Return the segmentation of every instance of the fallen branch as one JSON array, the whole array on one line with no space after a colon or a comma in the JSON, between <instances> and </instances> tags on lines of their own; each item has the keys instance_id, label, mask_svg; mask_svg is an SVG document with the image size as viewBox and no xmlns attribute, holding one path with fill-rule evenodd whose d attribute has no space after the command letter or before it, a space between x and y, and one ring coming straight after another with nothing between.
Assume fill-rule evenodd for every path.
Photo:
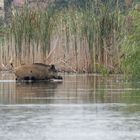
<instances>
[{"instance_id":1,"label":"fallen branch","mask_svg":"<svg viewBox=\"0 0 140 140\"><path fill-rule=\"evenodd\" d=\"M63 60L60 61L66 65L66 67L67 67L71 69L72 71L76 73L77 71L72 67Z\"/></svg>"}]
</instances>

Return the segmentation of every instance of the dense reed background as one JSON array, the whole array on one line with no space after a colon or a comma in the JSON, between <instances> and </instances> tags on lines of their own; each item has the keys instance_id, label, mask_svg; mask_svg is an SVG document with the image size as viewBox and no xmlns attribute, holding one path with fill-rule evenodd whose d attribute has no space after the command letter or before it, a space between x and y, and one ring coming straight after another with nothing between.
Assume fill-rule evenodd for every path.
<instances>
[{"instance_id":1,"label":"dense reed background","mask_svg":"<svg viewBox=\"0 0 140 140\"><path fill-rule=\"evenodd\" d=\"M121 73L125 71L129 73L133 71L131 68L134 63L132 62L135 58L133 59L129 58L134 56L139 57L137 54L139 49L139 32L140 30L138 24L140 25L139 18L140 13L138 5L132 0L125 0L124 2L119 0L112 0L108 1L98 0L92 0L80 1L82 0L74 1L73 0L67 1L58 0L50 4L49 4L47 8L42 8L38 7L34 9L30 8L27 3L23 8L17 10L13 10L11 24L1 28L3 34L1 35L0 56L0 61L5 65L12 61L14 64L14 66L31 63L38 62L57 65L62 71L77 72L93 72L105 74L114 73ZM135 51L132 54L131 52L132 45ZM139 63L138 69L135 71L139 71Z\"/></svg>"}]
</instances>

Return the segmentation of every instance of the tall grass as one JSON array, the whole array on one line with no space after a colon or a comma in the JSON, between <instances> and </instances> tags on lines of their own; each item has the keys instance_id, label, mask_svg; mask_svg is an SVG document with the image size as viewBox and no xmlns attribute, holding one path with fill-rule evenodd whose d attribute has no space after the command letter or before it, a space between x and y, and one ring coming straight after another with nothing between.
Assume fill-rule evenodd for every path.
<instances>
[{"instance_id":1,"label":"tall grass","mask_svg":"<svg viewBox=\"0 0 140 140\"><path fill-rule=\"evenodd\" d=\"M24 53L24 58L26 55L27 59L30 59L32 57L33 60L31 61L34 61L35 51L34 45L36 45L37 49L40 47L42 59L44 61L46 56L47 50L49 53L50 43L50 36L52 31L53 25L53 21L52 23L53 17L53 11L50 11L50 9L46 10L47 11L39 9L38 10L30 9L26 6L24 8L18 11L15 11L14 15L13 16L11 27L11 35L13 36L15 44L15 51L17 59L19 59L20 63L22 62L22 53Z\"/></svg>"},{"instance_id":2,"label":"tall grass","mask_svg":"<svg viewBox=\"0 0 140 140\"><path fill-rule=\"evenodd\" d=\"M114 68L114 64L118 65L119 61L117 57L119 52L118 50L119 45L118 40L119 42L120 32L122 27L122 23L123 19L121 15L120 7L117 5L117 1L116 0L116 5L113 10L111 7L112 5L111 1L107 2L108 3L103 3L100 1L91 1L90 4L90 8L88 7L84 10L82 10L82 18L80 19L82 24L81 29L83 38L86 38L87 42L87 45L91 59L91 71L98 72L102 72L100 71L105 70L107 72L111 72Z\"/></svg>"},{"instance_id":3,"label":"tall grass","mask_svg":"<svg viewBox=\"0 0 140 140\"><path fill-rule=\"evenodd\" d=\"M57 21L59 29L61 30L61 26L63 26L63 31L66 39L67 45L65 45L65 50L69 50L69 41L73 38L74 43L72 47L73 47L73 51L75 51L76 68L74 69L78 70L79 65L78 67L79 60L81 57L85 57L85 56L82 56L78 57L80 52L79 51L82 47L82 45L78 46L79 42L84 44L85 51L86 57L85 63L88 72L101 72L102 70L105 72L109 72L114 70L115 65L119 66L119 56L118 58L119 48L120 44L118 43L121 29L122 27L122 23L123 17L122 19L121 11L119 6L116 1L116 5L113 10L111 7L112 5L111 1L104 3L103 2L94 0L95 1L88 1L85 6L84 8L78 7L67 7L62 9L57 16L59 20Z\"/></svg>"},{"instance_id":4,"label":"tall grass","mask_svg":"<svg viewBox=\"0 0 140 140\"><path fill-rule=\"evenodd\" d=\"M67 5L60 8L57 4L50 5L47 9L37 9L39 10L30 9L27 4L23 9L15 11L14 15L12 17L12 22L10 27L11 31L10 33L11 37L11 48L15 54L14 59L17 65L24 63L30 63L34 62L39 61L46 63L55 63L60 65L62 69L71 71L76 72L100 72L104 73L115 72L119 72L120 68L121 42L122 36L121 32L123 28L123 24L124 16L121 11L121 7L119 4L118 0L112 0L103 2L102 0L89 0L85 2L85 5L79 4L73 4L73 1Z\"/></svg>"},{"instance_id":5,"label":"tall grass","mask_svg":"<svg viewBox=\"0 0 140 140\"><path fill-rule=\"evenodd\" d=\"M132 9L134 10L130 11L126 21L127 21L126 26L126 36L125 34L123 45L122 43L123 49L124 57L122 65L124 72L128 75L133 77L130 78L135 79L139 79L140 77L140 46L140 12L136 9Z\"/></svg>"}]
</instances>

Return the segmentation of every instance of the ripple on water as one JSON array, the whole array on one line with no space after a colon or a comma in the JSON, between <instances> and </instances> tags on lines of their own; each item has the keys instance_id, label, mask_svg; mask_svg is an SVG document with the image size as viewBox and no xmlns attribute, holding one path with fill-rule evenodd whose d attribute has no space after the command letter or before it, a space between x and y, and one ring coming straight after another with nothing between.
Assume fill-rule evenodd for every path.
<instances>
[{"instance_id":1,"label":"ripple on water","mask_svg":"<svg viewBox=\"0 0 140 140\"><path fill-rule=\"evenodd\" d=\"M127 106L126 104L86 104L82 105L72 104L68 105L64 104L55 104L50 105L1 105L0 108L0 138L5 139L11 138L9 140L19 139L23 140L25 139L44 140L42 139L57 140L67 139L70 140L76 139L85 140L90 140L92 139L99 140L103 138L106 140L117 140L123 138L129 140L136 138L140 138L140 116L137 114L129 114L129 112L125 113L123 112Z\"/></svg>"},{"instance_id":2,"label":"ripple on water","mask_svg":"<svg viewBox=\"0 0 140 140\"><path fill-rule=\"evenodd\" d=\"M0 80L0 140L59 140L127 140L140 140L140 104L139 87L136 88L131 85L121 82L112 82L116 80L110 79L105 79L100 76L94 77L94 75L89 76L81 75L72 75L64 77L64 81L61 83L52 83L18 84L13 80ZM6 77L8 75L3 75Z\"/></svg>"}]
</instances>

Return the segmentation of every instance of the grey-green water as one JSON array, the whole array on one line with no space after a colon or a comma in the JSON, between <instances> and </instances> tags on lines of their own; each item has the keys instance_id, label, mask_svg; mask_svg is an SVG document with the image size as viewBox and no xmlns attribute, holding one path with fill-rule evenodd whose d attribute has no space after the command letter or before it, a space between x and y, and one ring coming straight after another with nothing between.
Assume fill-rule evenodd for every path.
<instances>
[{"instance_id":1,"label":"grey-green water","mask_svg":"<svg viewBox=\"0 0 140 140\"><path fill-rule=\"evenodd\" d=\"M140 140L140 95L139 82L136 83L124 82L122 76L116 75L108 77L104 77L91 75L63 75L64 79L63 82L35 83L34 84L16 83L14 80L14 75L7 73L0 73L0 140Z\"/></svg>"}]
</instances>

